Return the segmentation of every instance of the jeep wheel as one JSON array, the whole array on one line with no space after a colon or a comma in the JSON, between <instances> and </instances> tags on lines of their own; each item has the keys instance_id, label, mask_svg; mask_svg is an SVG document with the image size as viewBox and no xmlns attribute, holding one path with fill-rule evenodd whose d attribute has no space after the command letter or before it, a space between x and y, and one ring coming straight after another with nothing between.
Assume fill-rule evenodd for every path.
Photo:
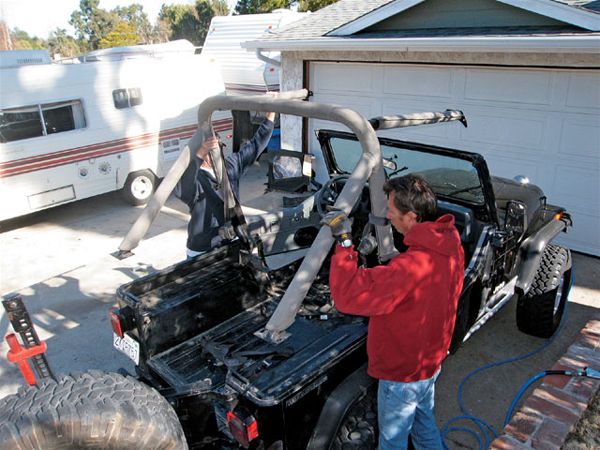
<instances>
[{"instance_id":1,"label":"jeep wheel","mask_svg":"<svg viewBox=\"0 0 600 450\"><path fill-rule=\"evenodd\" d=\"M12 449L21 448L52 449L77 448L128 449L186 449L187 445L177 415L168 403L158 392L133 378L113 373L91 371L86 373L64 376L58 381L43 381L39 387L21 388L17 394L0 399L0 448Z\"/></svg>"},{"instance_id":2,"label":"jeep wheel","mask_svg":"<svg viewBox=\"0 0 600 450\"><path fill-rule=\"evenodd\" d=\"M554 245L548 245L544 251L539 268L535 275L529 292L518 299L516 313L517 327L524 333L543 338L550 338L559 326L565 307L570 288L571 280L570 253L568 249Z\"/></svg>"},{"instance_id":3,"label":"jeep wheel","mask_svg":"<svg viewBox=\"0 0 600 450\"><path fill-rule=\"evenodd\" d=\"M350 408L339 427L330 449L337 450L357 449L364 450L376 450L378 443L378 435L377 412L376 400L377 394L377 383L374 383L366 392L364 396L356 401Z\"/></svg>"}]
</instances>

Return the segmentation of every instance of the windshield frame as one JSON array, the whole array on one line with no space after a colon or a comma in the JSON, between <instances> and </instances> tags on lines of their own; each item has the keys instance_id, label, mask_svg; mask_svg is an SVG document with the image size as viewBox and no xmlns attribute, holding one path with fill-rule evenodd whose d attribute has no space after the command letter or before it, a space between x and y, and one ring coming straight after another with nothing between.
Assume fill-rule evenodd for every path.
<instances>
[{"instance_id":1,"label":"windshield frame","mask_svg":"<svg viewBox=\"0 0 600 450\"><path fill-rule=\"evenodd\" d=\"M415 142L381 137L377 137L381 146L385 146L413 151L433 154L468 161L475 169L481 185L484 199L483 205L471 202L463 198L453 197L436 192L438 199L459 204L474 209L480 218L498 223L497 213L491 178L486 162L481 154ZM358 141L354 133L325 129L316 131L317 138L320 144L328 170L330 174L345 174L350 172L341 169L335 161L334 152L331 143L331 138L337 138ZM402 176L401 172L396 176Z\"/></svg>"}]
</instances>

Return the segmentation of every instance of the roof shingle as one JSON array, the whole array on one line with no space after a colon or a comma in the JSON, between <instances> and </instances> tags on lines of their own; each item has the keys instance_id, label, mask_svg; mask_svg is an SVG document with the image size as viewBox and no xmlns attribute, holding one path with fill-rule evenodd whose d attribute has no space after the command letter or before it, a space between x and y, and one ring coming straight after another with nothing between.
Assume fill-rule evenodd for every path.
<instances>
[{"instance_id":1,"label":"roof shingle","mask_svg":"<svg viewBox=\"0 0 600 450\"><path fill-rule=\"evenodd\" d=\"M312 39L325 36L332 31L382 7L396 1L394 0L341 0L311 14L306 18L271 32L259 40L281 40ZM575 8L585 9L591 12L595 12L600 10L600 0L546 0L568 5Z\"/></svg>"},{"instance_id":2,"label":"roof shingle","mask_svg":"<svg viewBox=\"0 0 600 450\"><path fill-rule=\"evenodd\" d=\"M286 27L281 27L270 34L278 39L285 38L293 38L298 39L319 37L323 36L329 32L357 19L385 5L393 2L395 0L341 0L311 14L305 19L293 23Z\"/></svg>"}]
</instances>

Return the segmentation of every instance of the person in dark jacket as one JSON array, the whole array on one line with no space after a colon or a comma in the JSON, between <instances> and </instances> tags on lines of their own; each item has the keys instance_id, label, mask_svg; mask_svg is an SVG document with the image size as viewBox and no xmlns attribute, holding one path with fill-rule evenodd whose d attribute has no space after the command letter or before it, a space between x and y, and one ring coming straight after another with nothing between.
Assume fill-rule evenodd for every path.
<instances>
[{"instance_id":1,"label":"person in dark jacket","mask_svg":"<svg viewBox=\"0 0 600 450\"><path fill-rule=\"evenodd\" d=\"M331 261L330 278L331 294L338 310L345 313L370 317L367 336L368 374L379 380L378 396L379 450L405 449L410 435L416 448L442 449L441 437L434 418L434 385L451 343L458 301L463 285L464 255L459 235L454 223L454 216L446 214L433 221L437 208L435 195L423 179L413 175L388 180L383 188L388 197L388 209L386 217L397 231L403 234L407 251L396 256L385 265L369 268L357 268L358 255L348 238L351 232L351 223L342 211L333 211L324 216L323 223L331 228L332 234L339 242Z\"/></svg>"},{"instance_id":2,"label":"person in dark jacket","mask_svg":"<svg viewBox=\"0 0 600 450\"><path fill-rule=\"evenodd\" d=\"M212 149L218 148L219 142L217 138L213 136L203 141L194 158L193 156L180 181L180 198L188 205L191 217L188 224L187 251L188 258L196 256L217 247L220 243L219 228L225 223L224 210L223 191L218 184L209 154ZM251 140L243 144L238 152L226 157L224 162L231 187L235 196L239 199L239 189L240 179L243 174L258 158L270 140L274 125L275 113L267 113L264 120ZM268 93L275 98L274 93Z\"/></svg>"}]
</instances>

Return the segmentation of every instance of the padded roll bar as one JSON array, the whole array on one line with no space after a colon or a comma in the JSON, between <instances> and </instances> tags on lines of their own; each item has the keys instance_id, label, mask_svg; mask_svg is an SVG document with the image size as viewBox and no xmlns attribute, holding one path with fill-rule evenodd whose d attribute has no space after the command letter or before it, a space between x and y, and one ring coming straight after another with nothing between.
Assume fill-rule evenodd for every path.
<instances>
[{"instance_id":1,"label":"padded roll bar","mask_svg":"<svg viewBox=\"0 0 600 450\"><path fill-rule=\"evenodd\" d=\"M452 110L448 109L443 112L432 112L414 113L402 115L386 116L381 116L370 119L369 121L375 130L382 130L437 123L453 121L460 121L464 127L467 127L467 120L462 111L458 110Z\"/></svg>"},{"instance_id":2,"label":"padded roll bar","mask_svg":"<svg viewBox=\"0 0 600 450\"><path fill-rule=\"evenodd\" d=\"M230 96L222 95L210 97L203 101L198 110L199 129L194 134L145 208L118 248L121 253L128 253L137 246L162 207L189 163L190 155L195 154L202 142L212 113L217 110L247 110L261 112L274 112L337 122L347 126L357 137L362 147L363 153L357 165L336 201L335 206L349 213L361 194L368 178L371 191L372 212L380 216L384 215L387 204L385 196L381 195L385 178L378 139L373 128L363 116L353 110L339 106L293 100L288 98L306 98L308 91L302 90L292 93L280 93L278 98L263 96ZM296 313L306 295L331 247L333 240L330 231L327 227L322 227L266 327L263 337L274 342L279 342L288 334L284 332L294 321ZM395 253L390 225L376 226L376 232L381 258Z\"/></svg>"},{"instance_id":3,"label":"padded roll bar","mask_svg":"<svg viewBox=\"0 0 600 450\"><path fill-rule=\"evenodd\" d=\"M273 112L342 123L355 134L362 148L361 157L333 206L349 213L362 193L363 188L368 181L370 193L372 214L381 217L386 214L387 198L382 194L385 177L379 142L374 129L385 129L440 122L459 120L466 126L466 121L462 112L448 110L443 113L424 113L374 118L370 122L356 111L341 106L299 101L309 96L307 90L281 92L278 98L263 96L233 96L221 95L210 97L203 101L198 110L198 128L140 215L119 246L119 255L129 254L140 242L189 164L190 156L196 153L208 132L212 133L209 126L212 113L217 110ZM289 335L285 330L294 322L297 311L318 273L332 245L334 240L328 227L322 227L264 330L260 330L256 334L266 340L276 343L281 342ZM393 243L392 231L389 225L375 225L380 261L386 261L397 253Z\"/></svg>"}]
</instances>

